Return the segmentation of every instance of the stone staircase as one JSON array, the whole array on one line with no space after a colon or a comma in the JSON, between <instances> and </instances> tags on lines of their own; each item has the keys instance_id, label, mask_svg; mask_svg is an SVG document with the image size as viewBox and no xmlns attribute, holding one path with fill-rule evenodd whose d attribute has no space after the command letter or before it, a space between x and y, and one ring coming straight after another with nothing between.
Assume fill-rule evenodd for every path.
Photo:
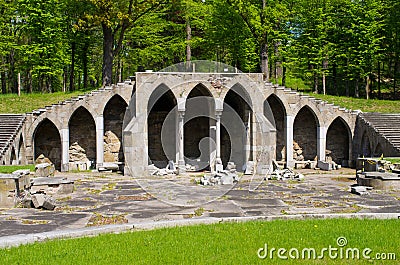
<instances>
[{"instance_id":1,"label":"stone staircase","mask_svg":"<svg viewBox=\"0 0 400 265\"><path fill-rule=\"evenodd\" d=\"M378 134L392 145L396 149L400 152L400 114L393 114L371 113L362 113L359 117L368 125L375 130Z\"/></svg>"},{"instance_id":2,"label":"stone staircase","mask_svg":"<svg viewBox=\"0 0 400 265\"><path fill-rule=\"evenodd\" d=\"M1 114L0 117L0 160L11 145L19 132L20 131L25 120L25 115L15 114Z\"/></svg>"}]
</instances>

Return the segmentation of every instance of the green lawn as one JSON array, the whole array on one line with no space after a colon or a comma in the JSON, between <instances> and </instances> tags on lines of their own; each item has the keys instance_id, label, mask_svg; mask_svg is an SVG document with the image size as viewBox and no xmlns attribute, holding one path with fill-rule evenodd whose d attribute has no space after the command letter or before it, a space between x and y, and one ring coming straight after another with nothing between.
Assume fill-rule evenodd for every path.
<instances>
[{"instance_id":1,"label":"green lawn","mask_svg":"<svg viewBox=\"0 0 400 265\"><path fill-rule=\"evenodd\" d=\"M20 97L15 94L10 94L0 95L0 113L15 114L19 114L23 113L30 112L36 109L42 108L49 105L54 104L76 96L82 95L86 92L83 91L66 92L42 93L37 93L27 94L23 93Z\"/></svg>"},{"instance_id":2,"label":"green lawn","mask_svg":"<svg viewBox=\"0 0 400 265\"><path fill-rule=\"evenodd\" d=\"M287 221L283 220L268 222L227 223L170 228L147 231L141 231L119 234L107 234L91 238L86 238L50 241L43 243L37 243L4 250L0 250L0 264L127 264L268 264L272 263L299 264L332 264L363 264L372 264L361 256L365 248L371 249L371 253L365 252L369 257L374 258L377 253L385 253L387 257L393 253L400 259L400 243L399 220L383 220L331 219L327 220ZM281 260L276 252L280 248L284 248L287 252L281 254L288 257L288 260ZM264 259L259 259L257 252L263 257L266 243L269 255ZM338 237L344 237L348 244L338 245L337 241ZM361 259L354 259L352 252L357 247ZM316 251L316 257L323 255L322 259L314 259L311 248ZM289 251L294 258L297 254L295 248L299 251L299 259L290 258ZM386 261L382 264L398 264L398 261ZM324 248L331 249L331 258L328 253ZM272 248L277 249L270 255ZM303 254L306 259L300 259ZM343 259L339 258L342 252Z\"/></svg>"},{"instance_id":3,"label":"green lawn","mask_svg":"<svg viewBox=\"0 0 400 265\"><path fill-rule=\"evenodd\" d=\"M395 101L393 100L384 100L370 99L370 100L355 98L335 96L318 94L309 93L309 95L319 99L321 99L330 103L334 103L334 104L348 109L357 110L361 110L364 112L371 112L392 113L400 113L400 100Z\"/></svg>"},{"instance_id":4,"label":"green lawn","mask_svg":"<svg viewBox=\"0 0 400 265\"><path fill-rule=\"evenodd\" d=\"M35 171L35 165L17 165L13 166L0 166L0 173L5 173L5 174L14 172L14 171L22 169L29 169L31 171Z\"/></svg>"}]
</instances>

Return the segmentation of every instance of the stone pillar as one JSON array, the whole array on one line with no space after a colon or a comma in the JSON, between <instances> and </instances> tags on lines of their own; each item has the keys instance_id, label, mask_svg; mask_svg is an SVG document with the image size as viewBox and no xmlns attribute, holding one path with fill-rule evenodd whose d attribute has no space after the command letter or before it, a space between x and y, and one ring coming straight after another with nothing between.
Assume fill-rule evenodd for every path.
<instances>
[{"instance_id":1,"label":"stone pillar","mask_svg":"<svg viewBox=\"0 0 400 265\"><path fill-rule=\"evenodd\" d=\"M61 137L62 146L61 151L62 149L61 166L61 171L65 172L69 170L69 128L64 128L66 129L61 129L60 133Z\"/></svg>"},{"instance_id":2,"label":"stone pillar","mask_svg":"<svg viewBox=\"0 0 400 265\"><path fill-rule=\"evenodd\" d=\"M221 156L221 118L223 110L223 106L224 102L221 98L216 98L215 101L215 116L216 120L215 141L216 155L215 166L216 166L215 170L217 171L221 171L223 170L223 166Z\"/></svg>"},{"instance_id":3,"label":"stone pillar","mask_svg":"<svg viewBox=\"0 0 400 265\"><path fill-rule=\"evenodd\" d=\"M319 161L325 161L326 157L326 143L327 127L318 127L317 130L317 156Z\"/></svg>"},{"instance_id":4,"label":"stone pillar","mask_svg":"<svg viewBox=\"0 0 400 265\"><path fill-rule=\"evenodd\" d=\"M286 146L286 167L288 168L292 168L294 167L293 152L293 129L294 121L295 117L288 115L285 118L285 128L286 136L285 134Z\"/></svg>"},{"instance_id":5,"label":"stone pillar","mask_svg":"<svg viewBox=\"0 0 400 265\"><path fill-rule=\"evenodd\" d=\"M184 118L185 112L183 111L178 111L178 135L177 133L178 141L178 147L179 153L178 157L179 157L178 161L178 165L180 172L182 172L181 170L185 171L184 149Z\"/></svg>"},{"instance_id":6,"label":"stone pillar","mask_svg":"<svg viewBox=\"0 0 400 265\"><path fill-rule=\"evenodd\" d=\"M96 130L96 168L103 166L104 160L104 119L103 115L101 115L95 118Z\"/></svg>"}]
</instances>

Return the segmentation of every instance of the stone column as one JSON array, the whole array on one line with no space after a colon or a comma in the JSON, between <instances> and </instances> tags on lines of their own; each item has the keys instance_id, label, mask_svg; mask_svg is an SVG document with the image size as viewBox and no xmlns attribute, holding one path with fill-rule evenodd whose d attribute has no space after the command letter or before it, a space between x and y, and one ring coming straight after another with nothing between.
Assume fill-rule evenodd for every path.
<instances>
[{"instance_id":1,"label":"stone column","mask_svg":"<svg viewBox=\"0 0 400 265\"><path fill-rule=\"evenodd\" d=\"M96 168L103 166L104 160L104 120L103 115L101 115L95 118L96 130Z\"/></svg>"},{"instance_id":2,"label":"stone column","mask_svg":"<svg viewBox=\"0 0 400 265\"><path fill-rule=\"evenodd\" d=\"M178 120L179 118L178 125L178 135L177 133L178 139L178 147L179 153L178 158L179 156L178 165L180 172L185 171L184 149L184 118L185 112L183 111L178 111Z\"/></svg>"},{"instance_id":3,"label":"stone column","mask_svg":"<svg viewBox=\"0 0 400 265\"><path fill-rule=\"evenodd\" d=\"M61 166L61 171L65 172L69 170L69 128L64 128L66 129L61 129L60 131L62 146L61 151L62 149Z\"/></svg>"},{"instance_id":4,"label":"stone column","mask_svg":"<svg viewBox=\"0 0 400 265\"><path fill-rule=\"evenodd\" d=\"M325 161L326 157L326 141L327 127L318 127L317 130L317 156L319 161Z\"/></svg>"},{"instance_id":5,"label":"stone column","mask_svg":"<svg viewBox=\"0 0 400 265\"><path fill-rule=\"evenodd\" d=\"M216 111L215 118L216 116L216 133L215 137L216 141L216 162L215 160L216 167L216 171L220 171L224 169L223 168L221 157L221 115L222 115L221 111Z\"/></svg>"},{"instance_id":6,"label":"stone column","mask_svg":"<svg viewBox=\"0 0 400 265\"><path fill-rule=\"evenodd\" d=\"M286 136L285 134L286 146L286 167L288 168L292 168L294 167L293 152L293 131L294 119L296 119L292 116L288 115L285 118L285 128Z\"/></svg>"}]
</instances>

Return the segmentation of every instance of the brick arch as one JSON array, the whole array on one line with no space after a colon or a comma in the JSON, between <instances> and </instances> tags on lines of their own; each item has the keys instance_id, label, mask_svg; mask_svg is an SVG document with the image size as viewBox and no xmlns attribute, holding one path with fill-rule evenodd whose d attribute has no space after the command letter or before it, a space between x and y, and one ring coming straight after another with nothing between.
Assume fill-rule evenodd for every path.
<instances>
[{"instance_id":1,"label":"brick arch","mask_svg":"<svg viewBox=\"0 0 400 265\"><path fill-rule=\"evenodd\" d=\"M352 141L351 132L350 128L347 123L342 117L338 116L333 120L329 126L327 131L326 142L326 150L332 151L330 155L335 162L340 165L348 166L347 163L350 158L350 150Z\"/></svg>"},{"instance_id":2,"label":"brick arch","mask_svg":"<svg viewBox=\"0 0 400 265\"><path fill-rule=\"evenodd\" d=\"M296 115L293 126L294 153L294 159L301 161L302 159L307 160L313 160L317 155L317 128L319 125L317 117L312 109L307 105L299 110ZM302 150L302 153L298 151L296 154L296 150ZM299 147L300 149L296 148Z\"/></svg>"},{"instance_id":3,"label":"brick arch","mask_svg":"<svg viewBox=\"0 0 400 265\"><path fill-rule=\"evenodd\" d=\"M286 131L285 124L286 109L283 102L281 100L276 94L271 94L264 102L264 115L274 126L276 130L276 160L281 161L285 160L286 155L285 140ZM274 117L268 117L272 115Z\"/></svg>"},{"instance_id":4,"label":"brick arch","mask_svg":"<svg viewBox=\"0 0 400 265\"><path fill-rule=\"evenodd\" d=\"M61 143L61 138L59 130L53 122L49 118L44 118L35 128L32 139L33 145L33 160L35 161L38 156L42 154L46 157L50 159L50 161L54 164L56 169L59 170L61 169L61 157L62 153L61 152L62 148Z\"/></svg>"},{"instance_id":5,"label":"brick arch","mask_svg":"<svg viewBox=\"0 0 400 265\"><path fill-rule=\"evenodd\" d=\"M68 124L69 132L70 156L70 162L87 162L82 159L78 156L83 154L81 153L75 156L71 154L71 147L77 143L80 147L84 149L87 159L92 162L96 161L96 127L94 118L90 112L85 107L81 106L76 108L70 117Z\"/></svg>"}]
</instances>

